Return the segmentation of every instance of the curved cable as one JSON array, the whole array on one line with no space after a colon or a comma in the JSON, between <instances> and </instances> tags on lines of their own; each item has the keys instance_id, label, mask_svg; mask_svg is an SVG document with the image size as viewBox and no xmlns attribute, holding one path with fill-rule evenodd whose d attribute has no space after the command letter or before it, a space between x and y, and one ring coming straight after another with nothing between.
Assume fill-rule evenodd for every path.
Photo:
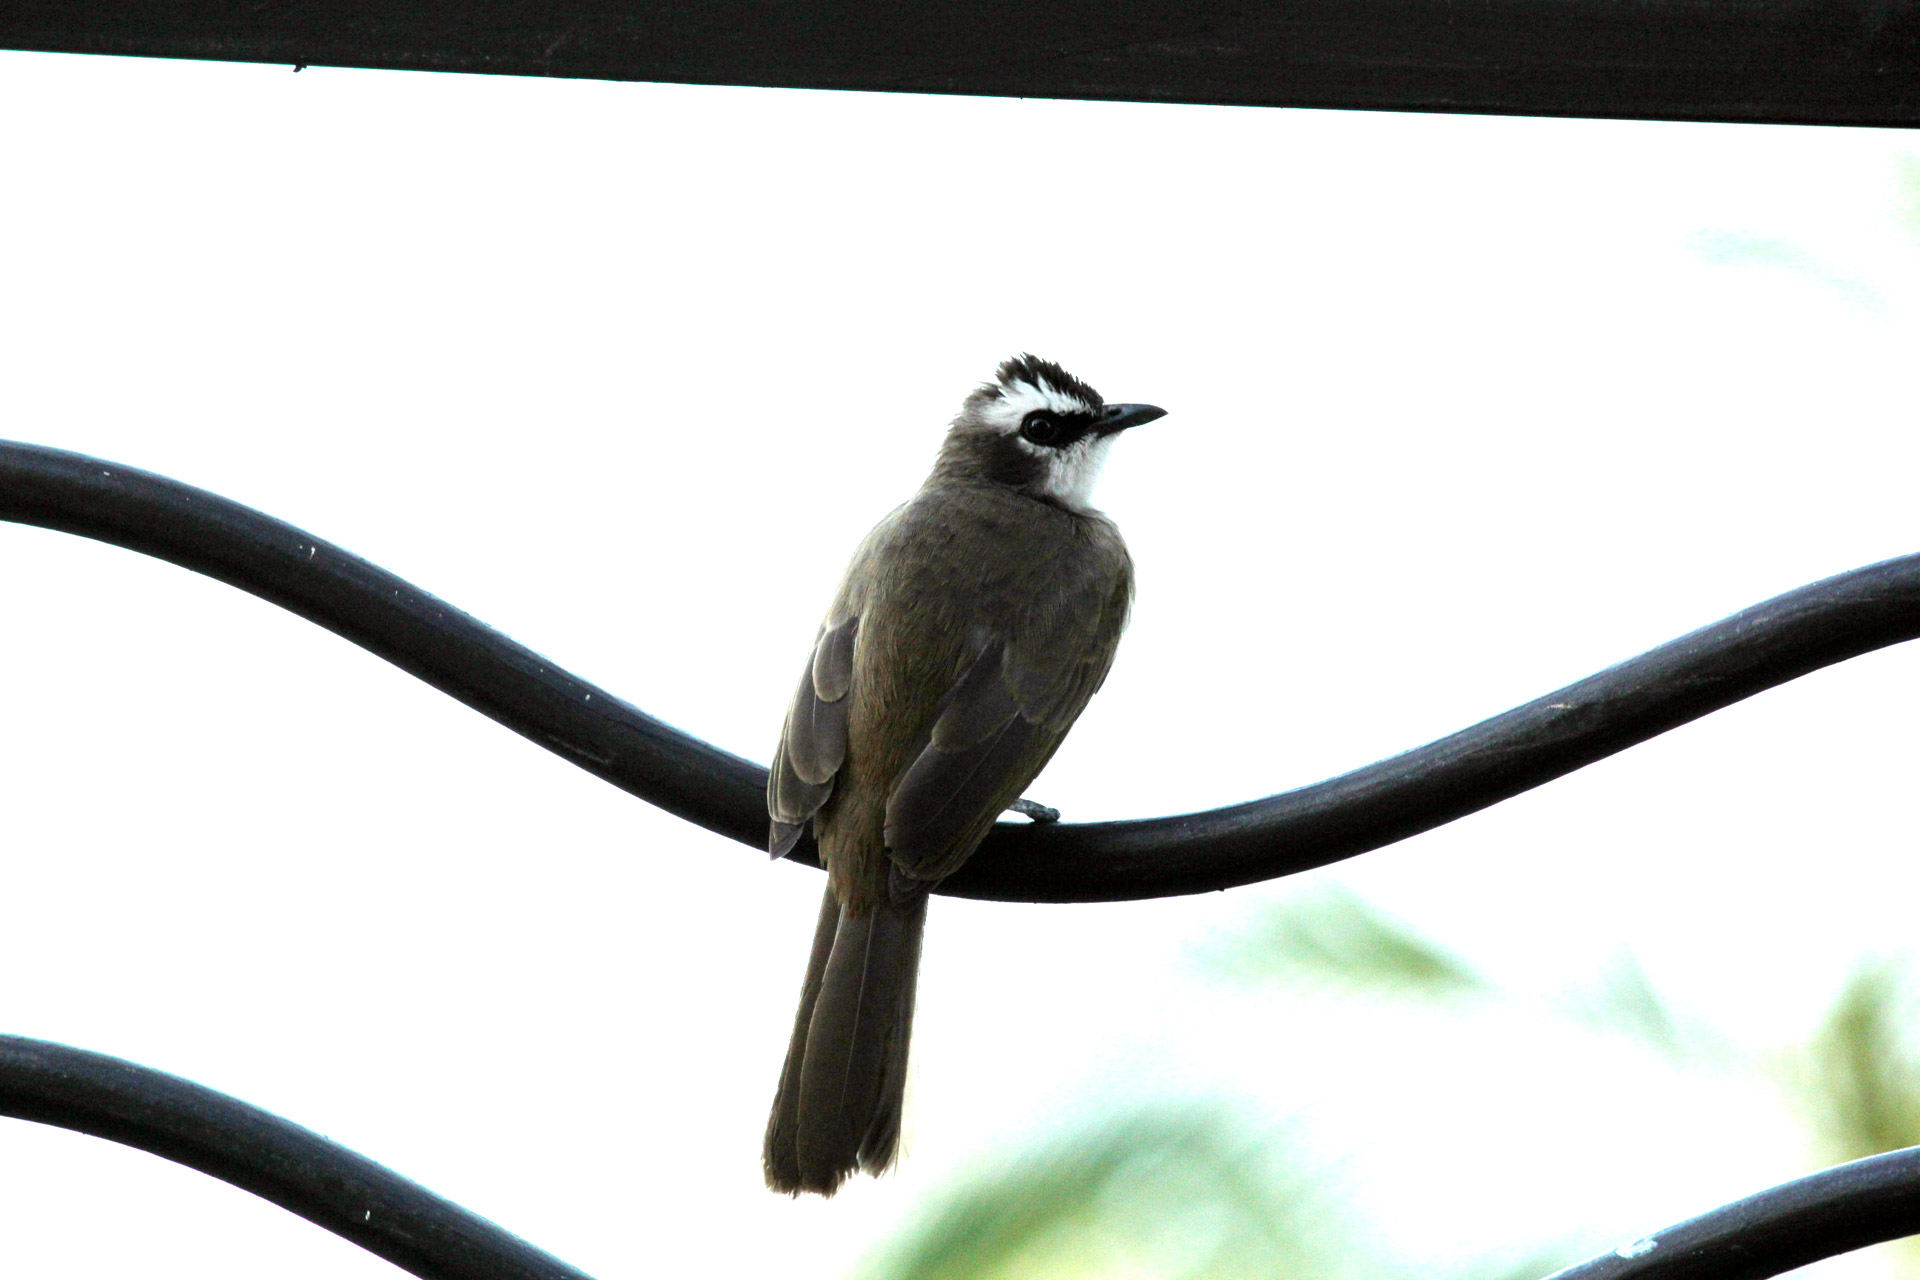
<instances>
[{"instance_id":1,"label":"curved cable","mask_svg":"<svg viewBox=\"0 0 1920 1280\"><path fill-rule=\"evenodd\" d=\"M148 1151L252 1192L428 1280L588 1280L585 1274L370 1160L284 1119L178 1077L109 1056L24 1037L0 1036L0 1115L62 1127ZM1920 1148L1908 1148L1841 1165L1758 1193L1559 1272L1548 1280L1761 1280L1831 1256L1920 1232Z\"/></svg>"},{"instance_id":2,"label":"curved cable","mask_svg":"<svg viewBox=\"0 0 1920 1280\"><path fill-rule=\"evenodd\" d=\"M1384 846L1482 809L1682 724L1816 669L1920 635L1920 557L1907 555L1797 589L1426 746L1298 790L1204 813L1096 824L1002 824L940 892L983 899L1061 902L1129 900L1223 889L1310 869ZM254 593L353 641L594 774L680 817L759 849L765 843L764 769L662 723L380 568L274 518L174 480L86 456L39 446L0 442L0 518L92 537L170 561ZM818 865L809 841L792 856Z\"/></svg>"},{"instance_id":3,"label":"curved cable","mask_svg":"<svg viewBox=\"0 0 1920 1280\"><path fill-rule=\"evenodd\" d=\"M1762 1280L1835 1255L1920 1232L1920 1146L1869 1157L1815 1173L1721 1207L1554 1274L1547 1280Z\"/></svg>"},{"instance_id":4,"label":"curved cable","mask_svg":"<svg viewBox=\"0 0 1920 1280\"><path fill-rule=\"evenodd\" d=\"M197 1170L258 1195L428 1280L591 1280L586 1275L475 1214L326 1138L239 1100L172 1075L109 1056L24 1037L0 1036L0 1114L77 1131L131 1146Z\"/></svg>"}]
</instances>

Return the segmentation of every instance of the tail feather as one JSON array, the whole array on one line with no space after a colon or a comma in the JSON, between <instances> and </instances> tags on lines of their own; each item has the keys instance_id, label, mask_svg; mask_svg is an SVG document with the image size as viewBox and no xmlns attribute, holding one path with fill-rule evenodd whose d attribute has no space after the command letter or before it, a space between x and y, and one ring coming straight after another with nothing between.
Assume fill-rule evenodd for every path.
<instances>
[{"instance_id":1,"label":"tail feather","mask_svg":"<svg viewBox=\"0 0 1920 1280\"><path fill-rule=\"evenodd\" d=\"M776 1191L830 1194L857 1168L877 1173L893 1162L898 1142L918 964L926 910L925 896L910 904L883 903L856 917L840 907L830 889L823 903L795 1027L767 1131L764 1159L767 1181Z\"/></svg>"},{"instance_id":2,"label":"tail feather","mask_svg":"<svg viewBox=\"0 0 1920 1280\"><path fill-rule=\"evenodd\" d=\"M800 1189L800 1168L797 1155L799 1084L810 1024L837 929L840 909L831 889L824 895L801 994L798 1012L765 1137L763 1160L766 1180L773 1189L794 1194Z\"/></svg>"},{"instance_id":3,"label":"tail feather","mask_svg":"<svg viewBox=\"0 0 1920 1280\"><path fill-rule=\"evenodd\" d=\"M901 972L889 1027L884 1036L883 1079L877 1104L858 1151L859 1166L865 1171L875 1175L890 1167L898 1154L909 1049L917 985L917 973L924 930L927 897L902 907L881 908L905 916L901 942Z\"/></svg>"}]
</instances>

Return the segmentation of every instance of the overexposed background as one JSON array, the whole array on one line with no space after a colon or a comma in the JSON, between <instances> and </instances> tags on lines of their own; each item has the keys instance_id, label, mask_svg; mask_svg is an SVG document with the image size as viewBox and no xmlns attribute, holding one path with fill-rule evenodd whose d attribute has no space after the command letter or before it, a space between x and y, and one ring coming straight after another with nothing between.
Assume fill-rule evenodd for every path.
<instances>
[{"instance_id":1,"label":"overexposed background","mask_svg":"<svg viewBox=\"0 0 1920 1280\"><path fill-rule=\"evenodd\" d=\"M248 503L368 557L674 724L764 761L817 619L857 537L918 483L959 400L1006 355L1029 349L1170 416L1122 442L1099 494L1139 561L1136 620L1108 685L1032 794L1078 821L1172 813L1289 789L1422 743L1803 582L1919 548L1920 142L1892 131L1450 117L765 91L0 54L0 433L144 467ZM822 883L648 808L305 621L176 567L61 534L2 526L0 1029L119 1055L220 1088L334 1137L596 1274L849 1276L962 1181L1038 1138L1145 1101L1221 1099L1291 1126L1405 1274L1440 1274L1542 1239L1604 1247L1825 1163L1777 1092L1743 1075L1678 1066L1567 1022L1497 1011L1459 1017L1221 986L1194 957L1277 902L1341 881L1543 1005L1630 952L1674 1003L1763 1048L1804 1040L1862 955L1913 947L1916 654L1896 648L1814 675L1452 826L1297 881L1186 900L1090 908L937 902L923 975L906 1163L827 1202L775 1199L760 1186L758 1146ZM0 1121L0 1254L21 1276L384 1277L395 1269L262 1201L146 1155L57 1130ZM1834 1278L1890 1274L1873 1252L1823 1267Z\"/></svg>"}]
</instances>

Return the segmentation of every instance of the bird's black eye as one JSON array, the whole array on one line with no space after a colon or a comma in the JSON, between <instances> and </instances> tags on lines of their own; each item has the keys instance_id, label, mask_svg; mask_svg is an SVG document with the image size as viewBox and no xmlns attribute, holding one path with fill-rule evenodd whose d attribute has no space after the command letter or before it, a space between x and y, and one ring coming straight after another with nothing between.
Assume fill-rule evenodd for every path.
<instances>
[{"instance_id":1,"label":"bird's black eye","mask_svg":"<svg viewBox=\"0 0 1920 1280\"><path fill-rule=\"evenodd\" d=\"M1062 443L1070 433L1070 429L1048 410L1034 410L1024 417L1020 430L1022 437L1037 445L1052 447Z\"/></svg>"}]
</instances>

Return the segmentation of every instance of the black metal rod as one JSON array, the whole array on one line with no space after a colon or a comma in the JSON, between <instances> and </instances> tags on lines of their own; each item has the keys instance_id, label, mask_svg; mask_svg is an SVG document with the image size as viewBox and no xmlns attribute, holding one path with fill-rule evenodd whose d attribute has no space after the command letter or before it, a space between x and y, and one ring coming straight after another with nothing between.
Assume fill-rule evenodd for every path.
<instances>
[{"instance_id":1,"label":"black metal rod","mask_svg":"<svg viewBox=\"0 0 1920 1280\"><path fill-rule=\"evenodd\" d=\"M1218 890L1310 869L1381 847L1477 811L1713 711L1822 667L1920 635L1920 556L1907 556L1802 587L1424 747L1295 791L1204 813L1100 824L1001 824L942 892L975 898L1063 902L1127 900ZM757 848L765 846L764 769L659 722L386 571L280 521L187 485L113 463L45 447L0 442L0 518L76 533L157 556L240 587L335 631L598 776L689 821Z\"/></svg>"},{"instance_id":2,"label":"black metal rod","mask_svg":"<svg viewBox=\"0 0 1920 1280\"><path fill-rule=\"evenodd\" d=\"M236 1099L172 1075L109 1056L24 1037L0 1036L0 1114L73 1130L134 1147L200 1171L273 1202L427 1280L590 1280L585 1274L493 1224L360 1155L299 1126Z\"/></svg>"},{"instance_id":3,"label":"black metal rod","mask_svg":"<svg viewBox=\"0 0 1920 1280\"><path fill-rule=\"evenodd\" d=\"M277 519L199 489L116 463L46 447L0 441L0 518L78 534L167 560L255 594L352 641L570 761L671 813L737 840L765 847L764 768L679 732L383 569Z\"/></svg>"},{"instance_id":4,"label":"black metal rod","mask_svg":"<svg viewBox=\"0 0 1920 1280\"><path fill-rule=\"evenodd\" d=\"M1920 1146L1865 1158L1777 1186L1640 1239L1558 1273L1547 1280L1760 1280L1873 1244L1920 1233Z\"/></svg>"},{"instance_id":5,"label":"black metal rod","mask_svg":"<svg viewBox=\"0 0 1920 1280\"><path fill-rule=\"evenodd\" d=\"M117 1058L24 1037L0 1036L0 1114L103 1137L172 1160L259 1195L427 1280L588 1280L583 1273L393 1172L300 1126L183 1079ZM1920 1232L1920 1148L1908 1148L1835 1167L1737 1201L1555 1274L1550 1280L1761 1280L1844 1252Z\"/></svg>"}]
</instances>

